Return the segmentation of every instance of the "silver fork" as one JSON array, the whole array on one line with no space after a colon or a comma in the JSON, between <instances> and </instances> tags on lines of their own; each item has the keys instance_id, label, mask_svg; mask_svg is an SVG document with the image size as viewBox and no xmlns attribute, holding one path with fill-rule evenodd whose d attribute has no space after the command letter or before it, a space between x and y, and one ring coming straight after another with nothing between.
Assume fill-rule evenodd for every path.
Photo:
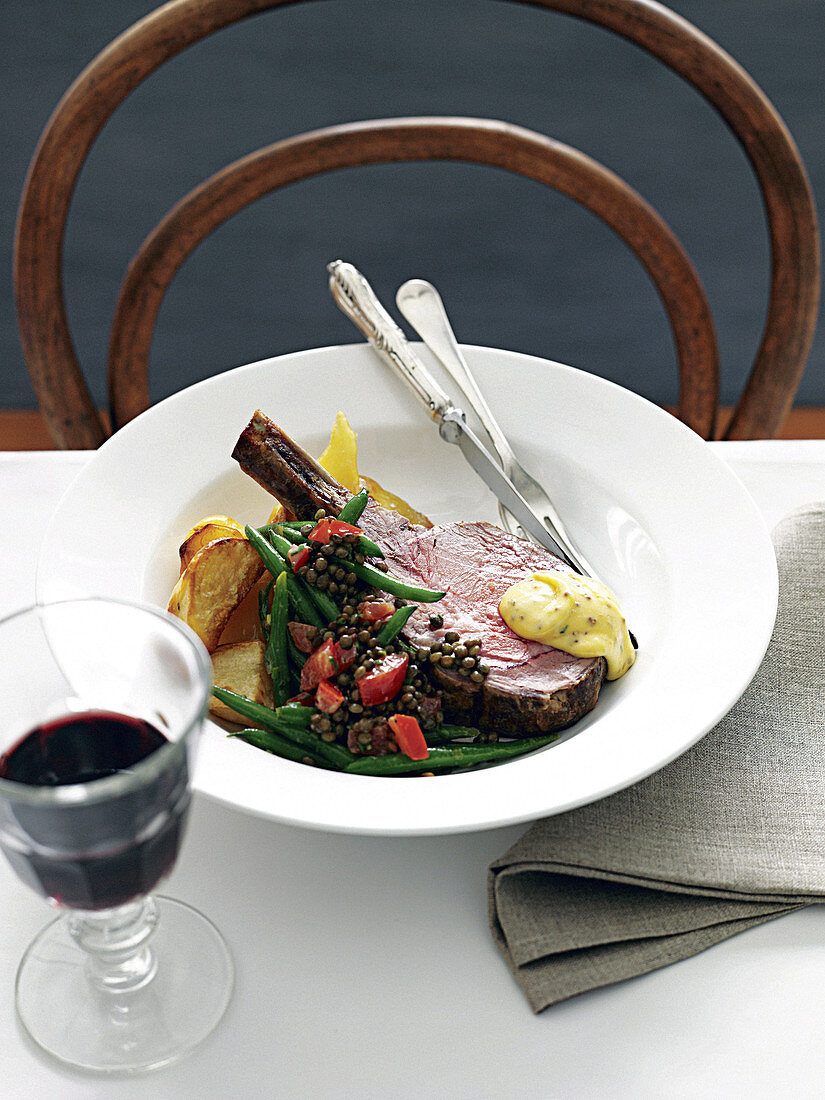
<instances>
[{"instance_id":1,"label":"silver fork","mask_svg":"<svg viewBox=\"0 0 825 1100\"><path fill-rule=\"evenodd\" d=\"M566 552L570 562L580 573L595 578L596 574L583 555L574 545L560 517L544 489L520 464L480 390L459 347L440 295L433 285L423 279L413 279L404 283L397 292L396 299L399 310L419 334L424 343L442 364L450 376L464 391L468 404L475 413L489 436L504 471L524 498L542 519L549 532ZM518 522L500 502L499 510L502 526L512 534L528 537Z\"/></svg>"}]
</instances>

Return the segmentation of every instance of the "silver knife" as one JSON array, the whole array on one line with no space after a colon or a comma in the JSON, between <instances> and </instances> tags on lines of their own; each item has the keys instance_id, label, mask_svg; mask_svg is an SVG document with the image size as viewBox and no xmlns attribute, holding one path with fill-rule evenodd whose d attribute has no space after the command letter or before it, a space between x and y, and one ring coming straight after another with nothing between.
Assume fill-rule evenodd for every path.
<instances>
[{"instance_id":1,"label":"silver knife","mask_svg":"<svg viewBox=\"0 0 825 1100\"><path fill-rule=\"evenodd\" d=\"M440 436L447 442L458 445L465 458L499 500L511 513L533 539L564 561L575 571L580 571L517 489L498 463L467 425L465 414L444 391L413 351L403 332L382 306L366 279L354 266L339 259L328 264L330 290L338 306L359 328L373 347L409 384L432 418L438 423Z\"/></svg>"}]
</instances>

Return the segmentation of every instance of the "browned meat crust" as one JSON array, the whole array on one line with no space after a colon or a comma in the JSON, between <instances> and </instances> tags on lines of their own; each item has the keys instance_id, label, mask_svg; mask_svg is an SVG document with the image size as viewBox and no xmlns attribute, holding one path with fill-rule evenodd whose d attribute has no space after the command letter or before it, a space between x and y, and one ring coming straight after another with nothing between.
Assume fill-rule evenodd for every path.
<instances>
[{"instance_id":1,"label":"browned meat crust","mask_svg":"<svg viewBox=\"0 0 825 1100\"><path fill-rule=\"evenodd\" d=\"M449 670L434 668L435 677L444 693L443 704L447 720L504 736L531 736L560 730L575 723L596 705L608 665L601 657L587 663L580 671L579 677L563 687L552 675L539 680L535 688L517 667L510 676L492 671L483 685L477 685Z\"/></svg>"},{"instance_id":2,"label":"browned meat crust","mask_svg":"<svg viewBox=\"0 0 825 1100\"><path fill-rule=\"evenodd\" d=\"M336 515L352 495L334 479L308 454L293 441L261 411L257 410L237 441L232 454L243 470L296 515L310 517L321 507Z\"/></svg>"}]
</instances>

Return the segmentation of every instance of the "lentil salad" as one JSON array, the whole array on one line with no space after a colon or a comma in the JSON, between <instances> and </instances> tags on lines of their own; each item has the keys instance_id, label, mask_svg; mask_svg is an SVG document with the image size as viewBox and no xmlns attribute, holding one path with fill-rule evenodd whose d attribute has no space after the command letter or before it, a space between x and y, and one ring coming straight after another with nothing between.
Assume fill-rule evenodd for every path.
<instances>
[{"instance_id":1,"label":"lentil salad","mask_svg":"<svg viewBox=\"0 0 825 1100\"><path fill-rule=\"evenodd\" d=\"M307 765L375 776L434 775L482 764L490 764L543 747L557 738L555 733L503 742L494 734L443 722L440 690L430 674L435 664L480 683L489 671L479 656L480 640L451 631L425 648L407 641L403 627L414 612L443 598L442 592L409 584L390 573L380 548L356 526L370 496L363 488L333 517L320 508L311 519L277 522L244 531L270 578L258 596L266 673L272 678L272 707L220 687L213 688L214 696L251 724L231 735L267 752ZM433 627L442 625L436 608L430 613Z\"/></svg>"}]
</instances>

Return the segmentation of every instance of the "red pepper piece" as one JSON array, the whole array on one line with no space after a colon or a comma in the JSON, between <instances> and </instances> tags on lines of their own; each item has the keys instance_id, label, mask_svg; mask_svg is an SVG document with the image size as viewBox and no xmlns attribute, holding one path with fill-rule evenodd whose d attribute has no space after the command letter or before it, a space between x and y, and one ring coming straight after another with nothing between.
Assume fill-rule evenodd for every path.
<instances>
[{"instance_id":1,"label":"red pepper piece","mask_svg":"<svg viewBox=\"0 0 825 1100\"><path fill-rule=\"evenodd\" d=\"M297 573L300 568L307 563L311 554L311 549L307 546L297 547L288 551L287 555L292 565L293 572Z\"/></svg>"},{"instance_id":2,"label":"red pepper piece","mask_svg":"<svg viewBox=\"0 0 825 1100\"><path fill-rule=\"evenodd\" d=\"M333 519L329 521L331 534L340 535L348 534L351 535L360 535L363 533L360 527L338 519Z\"/></svg>"},{"instance_id":3,"label":"red pepper piece","mask_svg":"<svg viewBox=\"0 0 825 1100\"><path fill-rule=\"evenodd\" d=\"M378 705L387 702L395 696L403 685L408 663L407 654L389 654L368 673L357 681L362 703L367 706Z\"/></svg>"},{"instance_id":4,"label":"red pepper piece","mask_svg":"<svg viewBox=\"0 0 825 1100\"><path fill-rule=\"evenodd\" d=\"M331 535L343 535L347 534L356 535L362 534L361 528L337 519L323 518L316 525L307 537L311 540L325 544L329 542Z\"/></svg>"},{"instance_id":5,"label":"red pepper piece","mask_svg":"<svg viewBox=\"0 0 825 1100\"><path fill-rule=\"evenodd\" d=\"M364 601L357 605L357 612L362 619L372 623L381 621L391 616L396 610L394 605L385 600L376 600L374 601Z\"/></svg>"},{"instance_id":6,"label":"red pepper piece","mask_svg":"<svg viewBox=\"0 0 825 1100\"><path fill-rule=\"evenodd\" d=\"M340 670L336 656L336 645L331 639L324 642L310 654L301 671L300 682L301 689L305 691L311 691L317 687L320 682L336 674Z\"/></svg>"},{"instance_id":7,"label":"red pepper piece","mask_svg":"<svg viewBox=\"0 0 825 1100\"><path fill-rule=\"evenodd\" d=\"M330 541L330 520L325 518L319 521L309 533L307 538L313 541L325 544Z\"/></svg>"},{"instance_id":8,"label":"red pepper piece","mask_svg":"<svg viewBox=\"0 0 825 1100\"><path fill-rule=\"evenodd\" d=\"M389 725L394 735L399 750L413 760L420 760L427 759L429 755L429 750L423 733L416 718L410 715L396 714L389 717Z\"/></svg>"},{"instance_id":9,"label":"red pepper piece","mask_svg":"<svg viewBox=\"0 0 825 1100\"><path fill-rule=\"evenodd\" d=\"M315 702L317 709L327 714L331 714L335 713L344 701L344 697L342 693L336 685L325 679L320 681L316 689Z\"/></svg>"},{"instance_id":10,"label":"red pepper piece","mask_svg":"<svg viewBox=\"0 0 825 1100\"><path fill-rule=\"evenodd\" d=\"M335 656L338 666L338 670L342 671L350 667L355 661L357 654L356 649L354 645L347 648L342 647L337 642L335 645Z\"/></svg>"},{"instance_id":11,"label":"red pepper piece","mask_svg":"<svg viewBox=\"0 0 825 1100\"><path fill-rule=\"evenodd\" d=\"M301 652L307 654L311 653L317 640L318 634L318 628L315 626L296 621L290 621L287 625L288 630L297 649Z\"/></svg>"}]
</instances>

